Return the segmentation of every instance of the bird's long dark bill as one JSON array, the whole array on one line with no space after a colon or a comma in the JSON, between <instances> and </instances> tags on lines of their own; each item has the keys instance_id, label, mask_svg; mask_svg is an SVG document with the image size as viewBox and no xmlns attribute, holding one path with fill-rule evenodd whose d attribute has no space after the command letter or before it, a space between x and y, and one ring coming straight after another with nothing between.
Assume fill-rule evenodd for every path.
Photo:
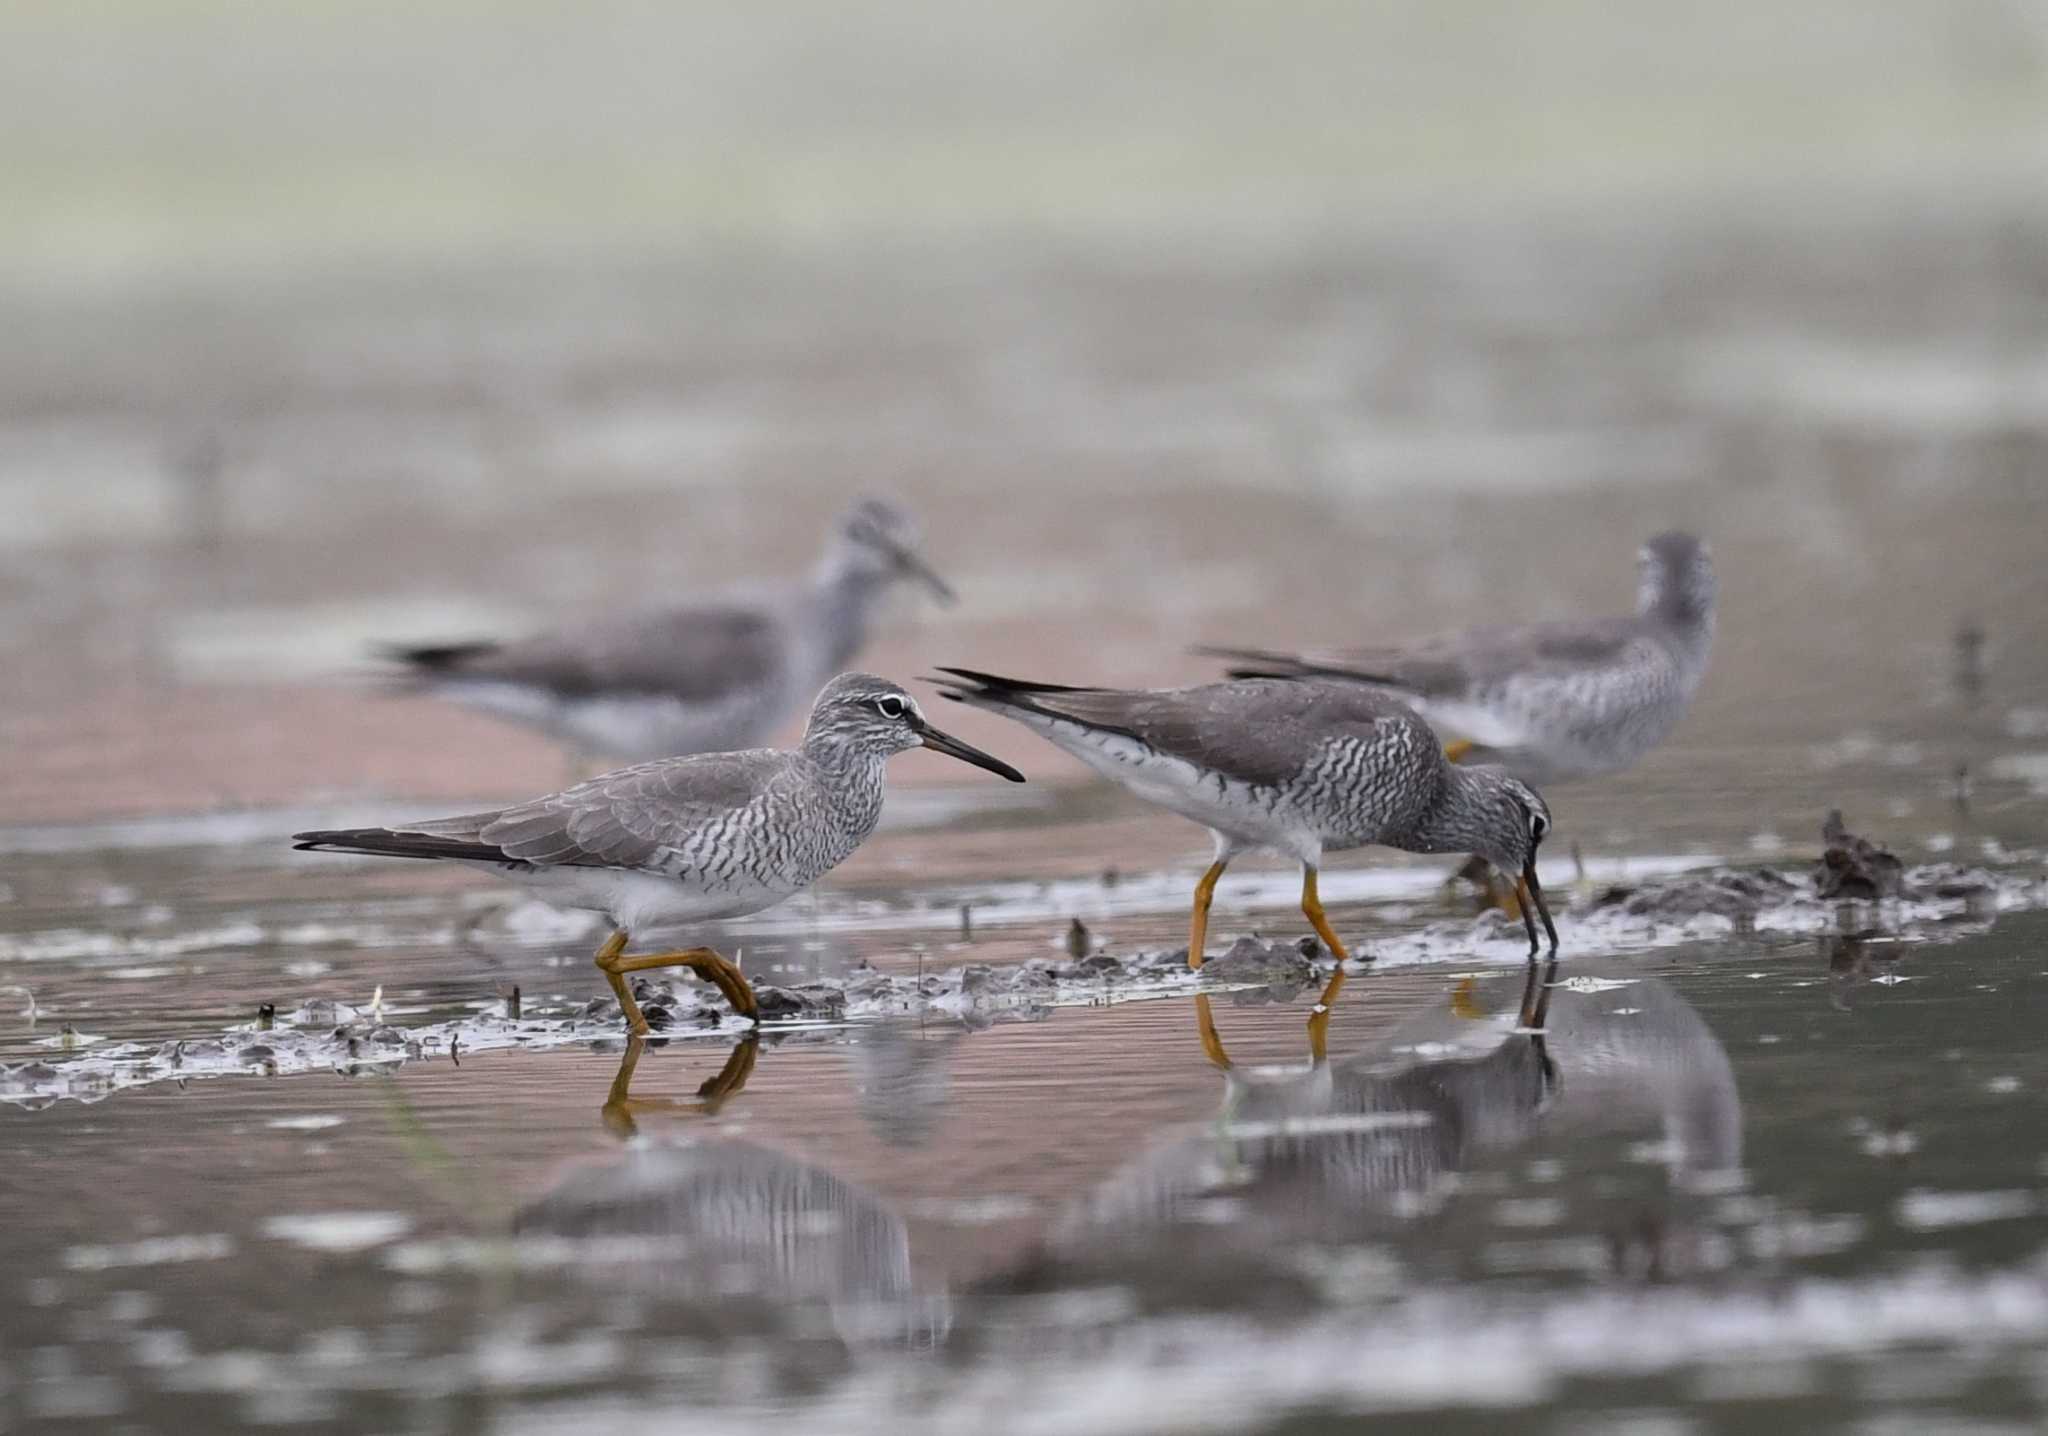
<instances>
[{"instance_id":1,"label":"bird's long dark bill","mask_svg":"<svg viewBox=\"0 0 2048 1436\"><path fill-rule=\"evenodd\" d=\"M1027 780L1019 770L927 724L918 729L923 746L948 755L995 773L1013 782L1021 783Z\"/></svg>"},{"instance_id":2,"label":"bird's long dark bill","mask_svg":"<svg viewBox=\"0 0 2048 1436\"><path fill-rule=\"evenodd\" d=\"M1548 952L1554 957L1558 950L1559 944L1558 934L1537 877L1533 855L1524 868L1523 882L1537 912L1540 916L1543 929L1548 941ZM1529 918L1528 909L1526 905L1523 912L1527 921L1533 959L1537 948L1534 920Z\"/></svg>"},{"instance_id":3,"label":"bird's long dark bill","mask_svg":"<svg viewBox=\"0 0 2048 1436\"><path fill-rule=\"evenodd\" d=\"M957 596L952 588L913 551L903 550L898 553L898 560L904 570L922 582L941 603L948 605L956 604Z\"/></svg>"}]
</instances>

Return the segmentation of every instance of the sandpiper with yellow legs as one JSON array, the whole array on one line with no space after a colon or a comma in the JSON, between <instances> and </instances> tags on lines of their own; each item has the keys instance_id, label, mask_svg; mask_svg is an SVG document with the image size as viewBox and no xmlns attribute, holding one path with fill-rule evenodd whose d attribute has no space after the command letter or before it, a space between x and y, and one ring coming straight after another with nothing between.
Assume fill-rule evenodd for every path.
<instances>
[{"instance_id":1,"label":"sandpiper with yellow legs","mask_svg":"<svg viewBox=\"0 0 2048 1436\"><path fill-rule=\"evenodd\" d=\"M1708 546L1692 534L1674 531L1652 536L1638 553L1637 601L1634 614L1513 626L1484 626L1409 642L1353 648L1290 651L1258 648L1206 647L1197 651L1228 660L1232 677L1279 677L1362 685L1406 702L1435 727L1459 736L1445 746L1451 761L1500 763L1528 783L1542 784L1624 771L1667 737L1683 717L1706 671L1716 627L1717 579ZM1456 875L1479 883L1499 906L1514 914L1517 897L1496 891L1483 872L1469 868Z\"/></svg>"},{"instance_id":2,"label":"sandpiper with yellow legs","mask_svg":"<svg viewBox=\"0 0 2048 1436\"><path fill-rule=\"evenodd\" d=\"M814 573L806 579L680 599L647 610L614 606L584 622L509 640L475 639L383 647L403 690L448 698L490 715L534 727L587 753L628 761L744 748L762 741L859 653L881 601L902 582L914 582L948 605L954 593L921 556L921 530L913 515L894 502L870 497L853 504L831 533Z\"/></svg>"},{"instance_id":3,"label":"sandpiper with yellow legs","mask_svg":"<svg viewBox=\"0 0 2048 1436\"><path fill-rule=\"evenodd\" d=\"M1311 1051L1320 1051L1349 953L1328 922L1316 889L1324 853L1376 844L1422 853L1473 852L1526 886L1531 898L1523 913L1532 961L1539 950L1539 915L1553 955L1559 943L1535 871L1536 852L1551 824L1548 808L1534 789L1500 767L1448 762L1430 726L1399 700L1361 687L1252 679L1165 690L1124 690L1034 683L966 669L941 668L943 696L1006 716L1028 727L1122 787L1209 829L1215 858L1196 885L1190 918L1189 965L1201 968L1214 889L1231 859L1247 851L1276 851L1302 864L1301 907L1313 930L1340 964L1310 1018ZM1206 1051L1222 1058L1206 1002L1198 1008Z\"/></svg>"},{"instance_id":4,"label":"sandpiper with yellow legs","mask_svg":"<svg viewBox=\"0 0 2048 1436\"><path fill-rule=\"evenodd\" d=\"M627 956L630 933L648 927L737 917L766 909L807 888L859 848L880 821L887 759L920 746L969 762L1017 783L1025 780L1016 769L932 727L909 692L882 678L851 672L831 680L817 697L801 747L794 750L761 749L670 758L610 772L549 796L499 810L390 827L304 832L294 836L299 849L459 862L531 888L545 901L603 912L615 929L593 959L618 999L630 1033L644 1037L651 1031L626 979L634 971L687 966L718 987L740 1016L755 1017L755 994L738 967L707 946Z\"/></svg>"},{"instance_id":5,"label":"sandpiper with yellow legs","mask_svg":"<svg viewBox=\"0 0 2048 1436\"><path fill-rule=\"evenodd\" d=\"M1623 771L1664 740L1684 715L1706 671L1716 627L1717 583L1708 545L1690 534L1669 531L1649 539L1638 554L1637 604L1633 614L1506 627L1479 627L1417 641L1356 648L1293 651L1207 646L1199 652L1228 660L1232 677L1282 677L1361 685L1405 701L1436 728L1461 737L1451 745L1455 759L1502 764L1526 782L1544 784Z\"/></svg>"}]
</instances>

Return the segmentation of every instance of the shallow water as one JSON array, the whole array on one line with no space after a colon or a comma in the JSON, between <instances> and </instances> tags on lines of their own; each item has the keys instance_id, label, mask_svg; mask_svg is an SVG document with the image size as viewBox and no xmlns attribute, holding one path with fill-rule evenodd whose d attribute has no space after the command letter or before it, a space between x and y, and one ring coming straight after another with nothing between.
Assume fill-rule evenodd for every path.
<instances>
[{"instance_id":1,"label":"shallow water","mask_svg":"<svg viewBox=\"0 0 2048 1436\"><path fill-rule=\"evenodd\" d=\"M674 1429L1291 1430L1426 1410L1444 1430L1497 1430L1506 1406L1555 1431L2024 1429L2048 1408L2048 1071L2033 1021L2048 997L2048 666L2040 344L2048 231L2029 213L1800 222L1648 218L1606 228L1496 229L1168 264L973 252L343 276L106 295L11 293L0 429L0 733L0 919L0 1422L9 1428ZM465 808L557 787L564 759L525 734L343 677L370 639L508 625L608 599L799 567L845 494L867 485L907 494L963 606L895 612L863 662L906 679L943 661L1147 683L1204 675L1193 641L1335 640L1623 606L1635 541L1674 521L1709 534L1725 575L1721 643L1700 701L1672 743L1625 777L1557 789L1546 871L1566 943L1543 1050L1516 1028L1524 978L1518 929L1442 890L1443 866L1376 853L1333 861L1322 894L1358 952L1318 1070L1305 1068L1312 981L1223 983L1210 994L1236 1085L1198 1041L1194 985L1170 960L1207 844L981 713L957 729L1031 772L1022 790L912 755L879 835L814 895L720 932L757 980L868 996L747 1046L684 989L672 1037L638 1054L626 1104L589 930L464 875L288 853L290 830ZM1806 897L1731 916L1614 895L1767 863L1801 883L1833 806L1907 860L1988 873L1978 894L1842 910ZM1212 942L1301 933L1292 873L1245 862L1221 884ZM1075 918L1115 972L1021 989L1014 975L1067 962ZM1984 628L1982 666L1961 664L1956 632Z\"/></svg>"},{"instance_id":2,"label":"shallow water","mask_svg":"<svg viewBox=\"0 0 2048 1436\"><path fill-rule=\"evenodd\" d=\"M1612 925L1596 884L1554 880L1573 957L1557 972L1541 1050L1523 1027L1520 943L1500 919L1471 920L1429 869L1326 885L1341 929L1381 958L1349 979L1316 1068L1304 1032L1315 985L1216 992L1228 1078L1205 1057L1188 989L1076 988L1052 1002L769 1030L697 1031L629 1053L609 1017L553 1037L599 988L580 939L524 908L492 913L416 869L294 864L278 847L105 850L97 906L12 943L0 980L31 985L45 1017L0 1031L10 1081L82 1070L108 1051L181 1042L184 1066L127 1089L14 1094L0 1108L7 1208L6 1409L15 1424L546 1430L575 1418L626 1429L784 1421L841 1429L1314 1429L1346 1412L1530 1408L1564 1431L1597 1412L1704 1427L2025 1419L2048 1391L2048 1144L2041 1119L2048 1072L2032 1019L2048 996L2048 919L2043 902L2039 856L2018 853L1991 869L2016 884L1993 903L1775 908L1736 923L1684 914L1648 929ZM740 945L756 982L828 981L858 960L942 987L966 964L1067 963L1056 912L1087 912L1091 945L1118 953L1172 940L1186 883L1117 875L997 902L961 937L954 886L846 894L751 923ZM232 1044L295 1039L290 1013L273 1034L247 1033L257 1004L327 993L365 1009L375 990L383 1020L408 1032L463 1031L468 1049L362 1050L279 1076ZM46 924L80 857L20 856L14 904ZM1096 800L1084 791L1011 836L1070 848L1084 841ZM1222 895L1289 935L1284 874L1253 875ZM1688 882L1688 863L1636 861L1639 882ZM1472 937L1455 965L1417 944L1445 931ZM876 840L885 853L930 841L910 823ZM123 875L172 911L138 912ZM297 1014L315 1037L348 1011ZM515 983L524 1026L503 1019Z\"/></svg>"}]
</instances>

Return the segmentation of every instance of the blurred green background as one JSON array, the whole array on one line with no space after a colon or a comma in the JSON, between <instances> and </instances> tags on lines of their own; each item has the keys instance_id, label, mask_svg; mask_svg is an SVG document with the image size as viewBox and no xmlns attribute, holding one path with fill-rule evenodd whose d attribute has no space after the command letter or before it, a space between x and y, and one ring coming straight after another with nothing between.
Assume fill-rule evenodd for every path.
<instances>
[{"instance_id":1,"label":"blurred green background","mask_svg":"<svg viewBox=\"0 0 2048 1436\"><path fill-rule=\"evenodd\" d=\"M0 9L0 263L20 279L71 279L165 266L238 266L609 245L817 244L992 235L1174 247L1284 241L1510 202L1617 209L1691 199L1734 204L1809 199L1815 191L1939 204L1988 191L2039 198L2048 172L2048 6L2011 0L1703 4L1393 0L1364 4L1045 3L1003 7L931 3L214 3L202 0L18 3Z\"/></svg>"}]
</instances>

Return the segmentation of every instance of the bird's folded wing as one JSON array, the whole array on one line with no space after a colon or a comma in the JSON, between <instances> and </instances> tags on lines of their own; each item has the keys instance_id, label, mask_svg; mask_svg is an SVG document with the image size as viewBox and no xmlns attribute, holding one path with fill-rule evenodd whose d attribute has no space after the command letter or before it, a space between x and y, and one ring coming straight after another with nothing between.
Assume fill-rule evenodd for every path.
<instances>
[{"instance_id":1,"label":"bird's folded wing","mask_svg":"<svg viewBox=\"0 0 2048 1436\"><path fill-rule=\"evenodd\" d=\"M635 868L658 865L666 853L683 848L690 836L761 799L788 770L788 755L759 750L662 759L605 774L559 793L491 813L410 824L405 830L487 844L511 859L539 864Z\"/></svg>"},{"instance_id":2,"label":"bird's folded wing","mask_svg":"<svg viewBox=\"0 0 2048 1436\"><path fill-rule=\"evenodd\" d=\"M775 614L767 608L735 604L710 604L607 619L509 642L448 645L407 651L399 655L438 675L515 683L543 688L563 698L627 694L653 694L688 699L715 697L771 679L779 668L781 651Z\"/></svg>"},{"instance_id":3,"label":"bird's folded wing","mask_svg":"<svg viewBox=\"0 0 2048 1436\"><path fill-rule=\"evenodd\" d=\"M1398 703L1361 689L1251 680L1173 690L1037 689L1023 692L983 691L998 704L1070 719L1096 729L1125 734L1160 752L1247 782L1272 786L1292 779L1327 736L1370 729L1387 722L1420 724L1420 720Z\"/></svg>"},{"instance_id":4,"label":"bird's folded wing","mask_svg":"<svg viewBox=\"0 0 2048 1436\"><path fill-rule=\"evenodd\" d=\"M1514 677L1537 678L1581 673L1624 662L1642 636L1640 623L1632 618L1477 629L1407 644L1281 653L1261 650L1210 650L1237 661L1233 672L1309 677L1339 677L1380 684L1428 698L1453 699Z\"/></svg>"}]
</instances>

